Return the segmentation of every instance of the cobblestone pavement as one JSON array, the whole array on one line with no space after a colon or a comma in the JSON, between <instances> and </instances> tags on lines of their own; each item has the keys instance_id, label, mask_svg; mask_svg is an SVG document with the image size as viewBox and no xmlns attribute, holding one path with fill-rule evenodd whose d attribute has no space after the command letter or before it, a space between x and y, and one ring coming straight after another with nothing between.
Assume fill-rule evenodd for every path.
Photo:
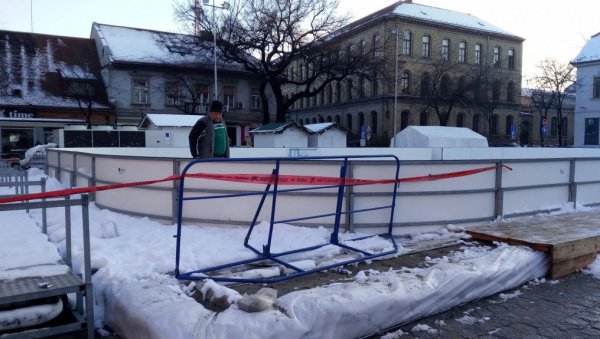
<instances>
[{"instance_id":1,"label":"cobblestone pavement","mask_svg":"<svg viewBox=\"0 0 600 339\"><path fill-rule=\"evenodd\" d=\"M401 326L399 330L390 331L385 335L380 334L372 338L510 338L600 338L600 280L590 275L578 272L564 277L539 283L532 283L486 298L459 306L433 316Z\"/></svg>"}]
</instances>

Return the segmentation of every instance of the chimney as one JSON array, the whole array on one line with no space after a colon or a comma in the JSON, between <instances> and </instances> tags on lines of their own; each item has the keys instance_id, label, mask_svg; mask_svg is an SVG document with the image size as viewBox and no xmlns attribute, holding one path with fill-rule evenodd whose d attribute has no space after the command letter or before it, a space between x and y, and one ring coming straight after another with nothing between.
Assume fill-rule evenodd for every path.
<instances>
[{"instance_id":1,"label":"chimney","mask_svg":"<svg viewBox=\"0 0 600 339\"><path fill-rule=\"evenodd\" d=\"M412 3L412 0L404 0L405 3Z\"/></svg>"}]
</instances>

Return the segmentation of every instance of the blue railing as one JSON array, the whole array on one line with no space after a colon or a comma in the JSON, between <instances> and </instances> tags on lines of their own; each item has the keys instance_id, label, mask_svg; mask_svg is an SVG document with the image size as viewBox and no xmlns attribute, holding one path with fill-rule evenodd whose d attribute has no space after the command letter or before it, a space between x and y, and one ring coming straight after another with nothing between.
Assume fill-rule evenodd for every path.
<instances>
[{"instance_id":1,"label":"blue railing","mask_svg":"<svg viewBox=\"0 0 600 339\"><path fill-rule=\"evenodd\" d=\"M353 210L343 210L344 193L347 186L348 165L350 160L386 160L395 162L395 180L398 181L400 164L399 159L393 155L359 155L357 156L324 156L289 158L200 159L192 161L183 169L179 183L178 219L176 241L176 265L175 274L177 279L186 280L198 280L211 279L215 281L251 283L273 283L362 261L397 253L398 247L392 235L394 214L398 184L384 183L391 187L389 203L378 206ZM186 272L180 272L182 226L184 202L198 200L230 198L257 195L261 197L244 241L244 246L256 255L252 258L246 259ZM186 178L190 169L199 164L210 162L262 162L273 163L270 182L266 183L263 191L205 196L184 195L186 180L194 180L190 177ZM275 253L271 252L275 225L279 223L287 223L334 216L334 223L329 242L283 252ZM328 185L281 189L279 183L281 164L301 161L333 161L340 163L339 178L335 185ZM332 212L278 220L276 216L278 195L284 193L330 189L337 188L337 199ZM377 210L389 210L389 222L386 232L350 239L340 242L339 236L341 216ZM282 257L287 255L311 251L329 245L334 245L359 255L358 257L345 260L307 270L295 266L286 261ZM270 261L290 269L291 273L272 278L256 279L231 276L218 271L229 270L259 261ZM271 205L268 239L261 249L254 248L249 242L265 202L270 195ZM376 236L388 239L391 243L393 249L374 253L366 251L349 245L353 242Z\"/></svg>"}]
</instances>

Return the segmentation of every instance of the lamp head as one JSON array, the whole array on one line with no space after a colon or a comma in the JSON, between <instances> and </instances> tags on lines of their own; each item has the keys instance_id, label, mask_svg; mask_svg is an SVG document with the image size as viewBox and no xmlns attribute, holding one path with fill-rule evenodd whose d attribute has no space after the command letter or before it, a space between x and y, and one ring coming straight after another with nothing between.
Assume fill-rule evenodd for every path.
<instances>
[{"instance_id":1,"label":"lamp head","mask_svg":"<svg viewBox=\"0 0 600 339\"><path fill-rule=\"evenodd\" d=\"M230 3L226 1L220 6L224 9L227 10L230 8Z\"/></svg>"}]
</instances>

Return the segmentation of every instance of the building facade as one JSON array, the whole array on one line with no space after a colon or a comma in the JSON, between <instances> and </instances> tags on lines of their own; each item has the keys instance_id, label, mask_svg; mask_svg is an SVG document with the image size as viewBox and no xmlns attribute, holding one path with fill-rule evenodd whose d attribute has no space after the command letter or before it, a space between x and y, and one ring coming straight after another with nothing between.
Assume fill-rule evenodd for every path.
<instances>
[{"instance_id":1,"label":"building facade","mask_svg":"<svg viewBox=\"0 0 600 339\"><path fill-rule=\"evenodd\" d=\"M577 94L575 104L574 139L574 143L576 147L600 147L600 32L590 38L573 61L571 63L577 70L576 90Z\"/></svg>"},{"instance_id":2,"label":"building facade","mask_svg":"<svg viewBox=\"0 0 600 339\"><path fill-rule=\"evenodd\" d=\"M471 15L417 4L410 1L401 1L348 25L332 41L343 54L368 50L373 59L381 63L381 70L374 74L357 74L330 86L317 96L296 103L288 113L289 120L305 124L332 121L338 123L349 131L349 146L358 146L360 137L370 136L372 140L389 140L392 135L411 125L438 125L468 127L488 137L491 144L504 144L514 140L513 133L509 133L519 121L523 39ZM300 69L302 64L291 66Z\"/></svg>"},{"instance_id":3,"label":"building facade","mask_svg":"<svg viewBox=\"0 0 600 339\"><path fill-rule=\"evenodd\" d=\"M0 144L2 158L11 158L22 157L25 151L35 145L52 142L52 131L70 124L85 124L89 125L112 124L116 121L114 111L108 100L101 75L94 42L90 39L7 31L0 31Z\"/></svg>"},{"instance_id":4,"label":"building facade","mask_svg":"<svg viewBox=\"0 0 600 339\"><path fill-rule=\"evenodd\" d=\"M574 113L576 96L574 92L568 92L565 97L562 103L562 112L560 118L556 109L552 104L546 113L542 105L536 105L531 96L535 94L535 90L523 88L521 98L521 111L516 132L517 138L516 143L522 146L574 146ZM561 119L561 127L559 132L559 119ZM559 140L559 133L562 135Z\"/></svg>"},{"instance_id":5,"label":"building facade","mask_svg":"<svg viewBox=\"0 0 600 339\"><path fill-rule=\"evenodd\" d=\"M224 103L226 110L224 117L227 122L232 145L244 145L250 143L249 130L258 127L262 121L262 112L258 85L249 72L244 71L240 65L218 61L218 80L215 88L212 52L207 54L206 49L193 47L195 37L185 35L126 27L94 23L92 29L91 38L95 41L110 101L115 105L118 125L138 125L145 114L205 114L209 103L215 97Z\"/></svg>"}]
</instances>

